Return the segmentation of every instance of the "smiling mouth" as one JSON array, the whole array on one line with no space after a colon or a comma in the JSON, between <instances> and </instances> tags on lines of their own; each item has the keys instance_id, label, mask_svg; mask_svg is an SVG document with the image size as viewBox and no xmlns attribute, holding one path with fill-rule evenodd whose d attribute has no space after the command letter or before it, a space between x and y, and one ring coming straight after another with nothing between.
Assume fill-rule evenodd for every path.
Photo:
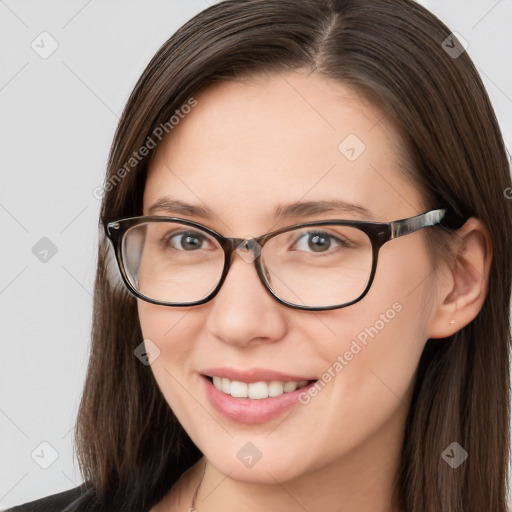
<instances>
[{"instance_id":1,"label":"smiling mouth","mask_svg":"<svg viewBox=\"0 0 512 512\"><path fill-rule=\"evenodd\" d=\"M241 381L231 380L223 377L203 375L217 389L227 395L238 398L243 398L255 400L275 397L295 391L315 382L314 380L292 381L264 381L247 383Z\"/></svg>"}]
</instances>

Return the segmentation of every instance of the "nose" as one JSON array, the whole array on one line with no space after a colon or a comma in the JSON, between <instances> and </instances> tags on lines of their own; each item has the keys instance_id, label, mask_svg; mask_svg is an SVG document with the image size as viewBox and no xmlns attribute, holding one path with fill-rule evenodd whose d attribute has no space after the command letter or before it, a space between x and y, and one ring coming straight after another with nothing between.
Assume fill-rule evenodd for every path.
<instances>
[{"instance_id":1,"label":"nose","mask_svg":"<svg viewBox=\"0 0 512 512\"><path fill-rule=\"evenodd\" d=\"M210 335L227 344L240 347L255 343L272 343L282 338L286 331L288 308L275 300L259 279L253 259L254 253L244 251L240 252L234 251L232 255L232 262L224 282L218 293L210 302L206 327Z\"/></svg>"}]
</instances>

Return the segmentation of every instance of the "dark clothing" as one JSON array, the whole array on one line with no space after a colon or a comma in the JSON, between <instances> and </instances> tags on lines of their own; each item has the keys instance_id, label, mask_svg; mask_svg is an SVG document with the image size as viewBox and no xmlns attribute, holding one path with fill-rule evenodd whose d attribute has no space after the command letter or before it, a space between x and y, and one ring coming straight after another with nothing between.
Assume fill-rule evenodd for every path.
<instances>
[{"instance_id":1,"label":"dark clothing","mask_svg":"<svg viewBox=\"0 0 512 512\"><path fill-rule=\"evenodd\" d=\"M69 490L55 494L34 501L28 502L8 509L4 512L64 512L68 506L71 506L69 510L73 510L72 504L79 502L77 501L83 494L85 492L82 486L78 486Z\"/></svg>"}]
</instances>

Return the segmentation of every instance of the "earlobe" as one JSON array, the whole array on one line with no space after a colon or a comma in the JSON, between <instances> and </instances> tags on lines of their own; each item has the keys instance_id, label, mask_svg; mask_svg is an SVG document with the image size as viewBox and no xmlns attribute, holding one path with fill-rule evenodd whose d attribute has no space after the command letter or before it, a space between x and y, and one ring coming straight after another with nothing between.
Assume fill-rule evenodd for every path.
<instances>
[{"instance_id":1,"label":"earlobe","mask_svg":"<svg viewBox=\"0 0 512 512\"><path fill-rule=\"evenodd\" d=\"M446 262L444 271L440 275L438 281L438 298L429 327L428 338L444 338L450 336L468 324L478 315L487 294L489 273L492 259L492 243L490 235L486 227L479 219L472 217L457 231L455 236L459 239L453 242L459 247L454 251L455 263L450 267Z\"/></svg>"}]
</instances>

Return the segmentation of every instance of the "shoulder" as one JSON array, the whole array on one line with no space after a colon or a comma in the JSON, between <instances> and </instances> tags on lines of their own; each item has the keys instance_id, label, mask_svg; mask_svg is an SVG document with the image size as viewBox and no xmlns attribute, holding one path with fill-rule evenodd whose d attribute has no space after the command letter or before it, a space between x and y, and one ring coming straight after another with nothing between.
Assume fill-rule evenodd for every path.
<instances>
[{"instance_id":1,"label":"shoulder","mask_svg":"<svg viewBox=\"0 0 512 512\"><path fill-rule=\"evenodd\" d=\"M71 489L39 499L9 508L4 512L62 512L70 505L85 493L85 488L81 485Z\"/></svg>"}]
</instances>

